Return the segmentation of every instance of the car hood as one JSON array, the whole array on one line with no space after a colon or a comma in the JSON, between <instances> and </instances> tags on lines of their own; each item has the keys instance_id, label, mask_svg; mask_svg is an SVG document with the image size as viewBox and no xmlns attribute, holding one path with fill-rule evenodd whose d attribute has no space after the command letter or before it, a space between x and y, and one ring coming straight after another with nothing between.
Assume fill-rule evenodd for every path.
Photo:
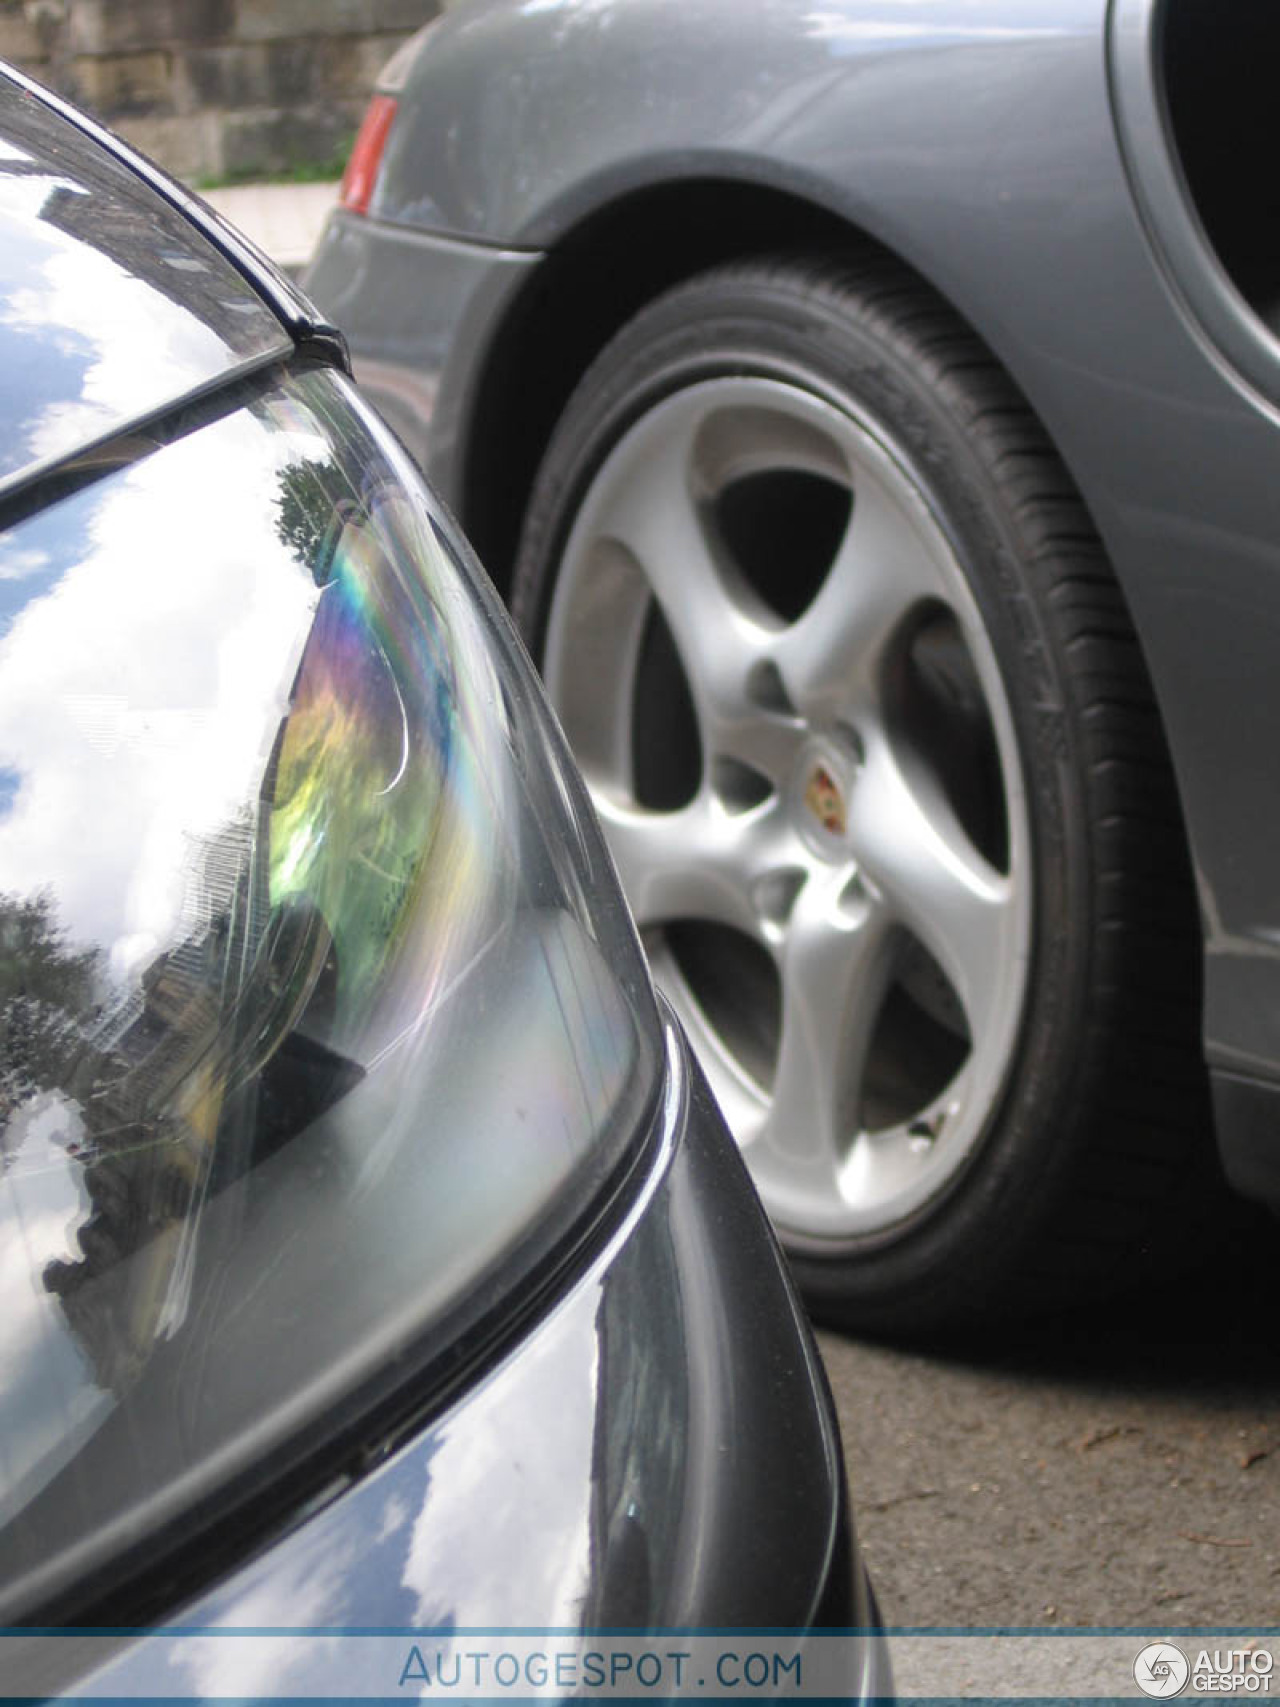
<instances>
[{"instance_id":1,"label":"car hood","mask_svg":"<svg viewBox=\"0 0 1280 1707\"><path fill-rule=\"evenodd\" d=\"M290 349L290 334L240 273L192 223L132 169L17 80L0 73L0 373L0 495L49 467L171 405Z\"/></svg>"}]
</instances>

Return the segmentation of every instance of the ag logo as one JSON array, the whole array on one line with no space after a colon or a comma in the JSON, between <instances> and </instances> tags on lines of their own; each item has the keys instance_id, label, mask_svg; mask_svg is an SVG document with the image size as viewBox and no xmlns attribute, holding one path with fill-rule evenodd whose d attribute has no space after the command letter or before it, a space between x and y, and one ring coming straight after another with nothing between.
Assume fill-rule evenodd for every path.
<instances>
[{"instance_id":1,"label":"ag logo","mask_svg":"<svg viewBox=\"0 0 1280 1707\"><path fill-rule=\"evenodd\" d=\"M1178 1647L1166 1642L1151 1643L1138 1654L1133 1666L1133 1676L1139 1688L1148 1696L1156 1698L1168 1698L1178 1695L1186 1688L1190 1674L1190 1664L1185 1655Z\"/></svg>"}]
</instances>

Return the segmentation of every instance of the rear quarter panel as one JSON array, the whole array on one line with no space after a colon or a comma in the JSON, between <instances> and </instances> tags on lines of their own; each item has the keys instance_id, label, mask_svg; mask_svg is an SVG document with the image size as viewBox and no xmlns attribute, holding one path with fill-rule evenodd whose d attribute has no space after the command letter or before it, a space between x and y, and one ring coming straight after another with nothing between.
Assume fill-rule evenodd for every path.
<instances>
[{"instance_id":1,"label":"rear quarter panel","mask_svg":"<svg viewBox=\"0 0 1280 1707\"><path fill-rule=\"evenodd\" d=\"M542 251L566 244L593 214L638 189L696 179L769 185L881 241L929 279L978 330L1022 387L1060 449L1107 544L1149 662L1172 751L1198 875L1206 940L1206 1040L1213 1065L1280 1078L1280 801L1270 731L1280 724L1280 493L1278 413L1210 344L1146 235L1116 139L1104 0L758 0L498 0L452 10L433 29L416 65L373 211L381 221L513 251ZM442 420L466 419L449 388L473 381L505 303L490 324L472 324L441 377Z\"/></svg>"}]
</instances>

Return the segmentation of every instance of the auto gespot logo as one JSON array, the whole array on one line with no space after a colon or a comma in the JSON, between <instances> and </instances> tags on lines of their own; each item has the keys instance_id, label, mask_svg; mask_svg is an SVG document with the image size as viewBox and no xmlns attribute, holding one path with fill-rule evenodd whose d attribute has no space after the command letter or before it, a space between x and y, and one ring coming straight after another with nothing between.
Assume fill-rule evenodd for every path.
<instances>
[{"instance_id":1,"label":"auto gespot logo","mask_svg":"<svg viewBox=\"0 0 1280 1707\"><path fill-rule=\"evenodd\" d=\"M1144 1694L1154 1698L1170 1698L1185 1692L1259 1695L1270 1694L1274 1664L1272 1652L1249 1643L1237 1648L1201 1648L1193 1658L1172 1642L1154 1642L1145 1646L1134 1661L1133 1672L1135 1681Z\"/></svg>"}]
</instances>

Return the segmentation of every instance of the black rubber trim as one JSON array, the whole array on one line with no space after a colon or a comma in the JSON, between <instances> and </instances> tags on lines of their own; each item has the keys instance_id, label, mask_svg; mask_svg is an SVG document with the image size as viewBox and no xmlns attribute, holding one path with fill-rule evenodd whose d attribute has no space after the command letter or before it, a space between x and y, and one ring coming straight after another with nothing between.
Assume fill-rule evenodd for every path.
<instances>
[{"instance_id":1,"label":"black rubber trim","mask_svg":"<svg viewBox=\"0 0 1280 1707\"><path fill-rule=\"evenodd\" d=\"M286 346L219 376L208 383L58 457L27 467L7 483L0 483L0 532L121 468L132 465L163 446L179 440L195 430L232 413L266 389L266 381L314 365L308 360L289 360L296 353Z\"/></svg>"}]
</instances>

